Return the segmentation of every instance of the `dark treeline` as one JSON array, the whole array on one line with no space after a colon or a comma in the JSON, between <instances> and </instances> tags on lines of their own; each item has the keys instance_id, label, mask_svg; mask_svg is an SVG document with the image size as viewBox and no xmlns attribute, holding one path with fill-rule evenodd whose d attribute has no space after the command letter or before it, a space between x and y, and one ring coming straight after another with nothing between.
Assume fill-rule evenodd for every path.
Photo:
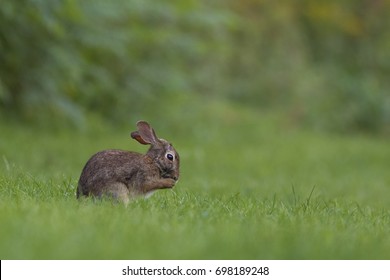
<instances>
[{"instance_id":1,"label":"dark treeline","mask_svg":"<svg viewBox=\"0 0 390 280\"><path fill-rule=\"evenodd\" d=\"M182 96L193 96L222 98L256 108L277 108L297 123L338 131L360 131L390 133L390 0L269 1L265 0L222 1L209 1L89 0L80 1L72 0L43 1L39 0L2 0L0 7L0 116L35 122L48 122L59 119L66 119L76 124L82 122L86 115L92 113L120 123L130 111L157 110L166 107L174 108Z\"/></svg>"}]
</instances>

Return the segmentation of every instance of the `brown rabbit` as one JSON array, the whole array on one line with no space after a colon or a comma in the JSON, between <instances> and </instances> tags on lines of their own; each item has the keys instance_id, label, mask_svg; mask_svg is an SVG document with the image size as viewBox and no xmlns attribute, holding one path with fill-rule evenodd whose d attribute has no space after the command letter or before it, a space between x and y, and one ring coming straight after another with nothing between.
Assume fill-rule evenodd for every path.
<instances>
[{"instance_id":1,"label":"brown rabbit","mask_svg":"<svg viewBox=\"0 0 390 280\"><path fill-rule=\"evenodd\" d=\"M157 138L154 129L145 121L138 121L137 126L138 130L131 133L131 137L143 145L150 144L151 146L146 154L120 150L106 150L99 152L91 157L83 169L78 183L77 198L81 196L90 196L101 197L105 195L128 204L130 198L137 196L149 196L157 189L173 188L179 177L179 169L180 159L178 154L171 144L165 140Z\"/></svg>"}]
</instances>

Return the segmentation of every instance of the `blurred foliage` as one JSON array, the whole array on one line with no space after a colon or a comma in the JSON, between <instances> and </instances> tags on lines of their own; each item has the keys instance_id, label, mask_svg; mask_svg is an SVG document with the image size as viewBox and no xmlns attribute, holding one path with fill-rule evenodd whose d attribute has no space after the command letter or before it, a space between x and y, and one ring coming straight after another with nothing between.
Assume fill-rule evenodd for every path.
<instances>
[{"instance_id":1,"label":"blurred foliage","mask_svg":"<svg viewBox=\"0 0 390 280\"><path fill-rule=\"evenodd\" d=\"M233 53L231 76L236 78L229 94L238 100L243 100L251 104L269 106L281 105L293 122L309 124L315 127L347 132L353 131L390 132L390 81L387 77L390 73L390 35L387 31L390 26L389 15L390 1L351 1L324 0L318 1L250 1L234 1L233 8L240 15L241 27L235 34L236 49L240 46L241 53Z\"/></svg>"},{"instance_id":2,"label":"blurred foliage","mask_svg":"<svg viewBox=\"0 0 390 280\"><path fill-rule=\"evenodd\" d=\"M168 110L186 114L183 106L190 110L192 98L223 98L249 106L257 110L269 108L280 110L295 124L345 132L360 131L390 134L390 51L390 0L269 1L265 0L221 1L182 1L118 0L112 1L94 0L58 0L54 1L32 0L2 0L0 8L0 107L2 116L42 123L63 119L82 126L87 114L96 114L115 123L127 122L129 116L150 113L160 116Z\"/></svg>"},{"instance_id":3,"label":"blurred foliage","mask_svg":"<svg viewBox=\"0 0 390 280\"><path fill-rule=\"evenodd\" d=\"M51 115L69 117L77 122L81 121L84 111L95 110L107 118L118 120L133 111L140 110L151 103L156 107L161 96L167 94L174 95L180 92L190 92L201 87L206 89L210 83L210 74L213 70L209 64L215 55L212 50L219 46L215 38L224 32L223 15L214 14L196 1L158 1L128 0L106 1L44 1L34 0L32 1L2 1L0 13L0 26L1 42L0 51L1 91L0 95L1 107L25 118L38 118L42 121Z\"/></svg>"}]
</instances>

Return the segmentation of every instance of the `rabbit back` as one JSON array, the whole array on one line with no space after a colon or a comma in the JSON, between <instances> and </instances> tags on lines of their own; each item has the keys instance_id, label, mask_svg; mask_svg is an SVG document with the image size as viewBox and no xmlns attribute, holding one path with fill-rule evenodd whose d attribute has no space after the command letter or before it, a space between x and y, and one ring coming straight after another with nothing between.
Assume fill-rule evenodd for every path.
<instances>
[{"instance_id":1,"label":"rabbit back","mask_svg":"<svg viewBox=\"0 0 390 280\"><path fill-rule=\"evenodd\" d=\"M152 161L141 154L134 152L119 150L104 150L92 156L88 161L82 171L78 184L77 197L93 195L94 196L100 197L104 194L108 194L120 199L121 197L125 197L125 194L133 196L143 193L142 184L143 180L146 176L153 177L159 176L158 168L153 165Z\"/></svg>"}]
</instances>

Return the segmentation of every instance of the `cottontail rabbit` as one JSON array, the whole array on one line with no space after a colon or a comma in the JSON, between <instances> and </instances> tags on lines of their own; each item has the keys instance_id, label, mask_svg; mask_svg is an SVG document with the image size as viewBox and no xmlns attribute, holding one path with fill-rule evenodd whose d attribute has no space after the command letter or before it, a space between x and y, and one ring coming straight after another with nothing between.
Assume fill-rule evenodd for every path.
<instances>
[{"instance_id":1,"label":"cottontail rabbit","mask_svg":"<svg viewBox=\"0 0 390 280\"><path fill-rule=\"evenodd\" d=\"M157 189L173 188L179 177L179 167L180 159L178 154L171 144L165 140L157 138L154 129L145 121L138 121L137 126L138 130L131 133L131 137L144 145L149 144L151 145L146 154L120 150L106 150L99 152L91 157L83 169L78 183L77 198L84 196L90 196L100 197L104 195L123 202L127 204L130 198L137 196L149 196Z\"/></svg>"}]
</instances>

